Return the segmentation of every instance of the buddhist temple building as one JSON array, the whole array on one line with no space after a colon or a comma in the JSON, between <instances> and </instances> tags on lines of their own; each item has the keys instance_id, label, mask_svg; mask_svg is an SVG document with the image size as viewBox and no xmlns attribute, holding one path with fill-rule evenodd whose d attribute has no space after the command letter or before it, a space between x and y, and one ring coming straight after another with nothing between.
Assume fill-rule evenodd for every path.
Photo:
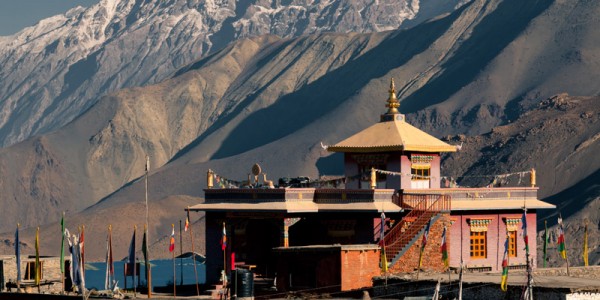
<instances>
[{"instance_id":1,"label":"buddhist temple building","mask_svg":"<svg viewBox=\"0 0 600 300\"><path fill-rule=\"evenodd\" d=\"M286 291L303 288L333 287L337 290L351 290L370 286L372 277L382 274L381 250L385 249L387 272L411 273L417 270L446 272L440 249L444 230L450 268L459 268L462 264L469 271L500 271L506 239L511 268L523 268L527 265L523 227L527 230L530 261L536 266L536 210L556 208L538 199L534 169L520 172L528 178L527 186L470 188L442 186L441 155L450 155L458 149L407 123L404 115L399 112L399 103L392 78L385 112L377 123L336 144L327 147L327 151L344 153L344 188L326 188L308 183L305 187L277 187L264 177L260 184L261 166L255 165L252 170L254 177L234 188L214 186L215 174L209 169L204 203L193 206L189 210L206 212L207 283L219 281L221 270L229 270L237 264L248 266L261 275L277 277L277 291ZM421 254L423 235L428 227L428 240ZM222 248L214 246L221 244L225 234L227 243Z\"/></svg>"}]
</instances>

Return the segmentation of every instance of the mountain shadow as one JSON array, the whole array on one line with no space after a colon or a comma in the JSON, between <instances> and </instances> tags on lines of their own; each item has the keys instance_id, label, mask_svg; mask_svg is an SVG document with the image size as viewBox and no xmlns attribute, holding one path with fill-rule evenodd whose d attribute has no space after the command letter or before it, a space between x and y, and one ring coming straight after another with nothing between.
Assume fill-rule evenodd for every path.
<instances>
[{"instance_id":1,"label":"mountain shadow","mask_svg":"<svg viewBox=\"0 0 600 300\"><path fill-rule=\"evenodd\" d=\"M585 209L586 205L593 200L600 197L600 170L597 170L585 179L555 195L542 199L546 202L556 205L556 210L538 210L538 228L543 228L544 220L548 220L548 227L555 225L557 221L558 214L561 214L562 218L565 219Z\"/></svg>"},{"instance_id":2,"label":"mountain shadow","mask_svg":"<svg viewBox=\"0 0 600 300\"><path fill-rule=\"evenodd\" d=\"M525 30L529 23L549 7L555 1L551 0L528 1L512 0L506 0L499 3L496 9L484 18L473 30L472 34L442 66L443 72L437 77L433 79L412 94L403 99L401 109L405 113L411 113L421 110L426 107L443 102L472 81L494 58L520 34Z\"/></svg>"},{"instance_id":3,"label":"mountain shadow","mask_svg":"<svg viewBox=\"0 0 600 300\"><path fill-rule=\"evenodd\" d=\"M318 158L316 162L316 166L318 170L320 175L344 175L344 153L333 153L333 154L326 156Z\"/></svg>"},{"instance_id":4,"label":"mountain shadow","mask_svg":"<svg viewBox=\"0 0 600 300\"><path fill-rule=\"evenodd\" d=\"M341 105L374 78L379 78L385 75L392 69L400 67L416 55L424 51L446 31L468 5L466 5L447 17L418 26L408 30L395 32L371 50L359 57L350 60L338 69L329 72L313 82L304 86L295 92L282 97L272 105L257 111L250 115L239 124L224 141L221 146L210 159L218 159L236 155L264 145L293 133L320 118Z\"/></svg>"}]
</instances>

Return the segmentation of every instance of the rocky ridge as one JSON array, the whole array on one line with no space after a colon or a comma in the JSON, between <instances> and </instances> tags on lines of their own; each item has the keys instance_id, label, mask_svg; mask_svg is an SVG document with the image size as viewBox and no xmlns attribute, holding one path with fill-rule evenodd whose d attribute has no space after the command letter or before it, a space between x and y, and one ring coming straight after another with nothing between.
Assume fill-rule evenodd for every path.
<instances>
[{"instance_id":1,"label":"rocky ridge","mask_svg":"<svg viewBox=\"0 0 600 300\"><path fill-rule=\"evenodd\" d=\"M0 39L0 114L0 145L7 146L36 134L44 133L66 124L93 105L101 96L121 88L146 85L164 80L185 65L240 38L269 34L290 37L326 31L341 32L373 32L396 29L406 20L414 18L419 12L419 1L381 1L380 6L368 0L338 1L317 0L265 1L254 0L250 1L181 1L102 0L89 8L76 7L63 14L48 18L11 36ZM453 5L444 5L445 9L452 10ZM459 1L448 1L457 5Z\"/></svg>"},{"instance_id":2,"label":"rocky ridge","mask_svg":"<svg viewBox=\"0 0 600 300\"><path fill-rule=\"evenodd\" d=\"M556 90L582 95L593 95L594 78L579 74L594 74L597 58L592 51L598 42L597 20L587 14L600 8L596 2L577 3L544 1L530 2L506 1L474 1L449 14L408 29L381 33L351 34L325 33L285 39L274 36L245 39L179 70L173 78L150 86L122 90L104 98L71 123L56 131L1 150L3 200L15 213L1 220L4 231L13 231L16 221L28 226L57 221L62 211L67 209L69 219L86 220L82 214L103 211L105 221L121 207L141 201L144 190L142 176L147 153L151 156L150 202L166 205L173 195L185 195L189 201L201 201L206 169L211 168L224 177L242 179L252 164L258 162L273 180L285 176L340 174L341 158L323 150L319 143L332 144L372 124L383 111L390 77L396 78L402 109L411 123L437 136L463 134L488 136L518 121L530 111L536 111L541 100L556 94ZM554 197L593 177L595 164L576 164L597 144L586 129L548 118L545 132L554 127L558 137L552 137L544 147L557 149L554 153L545 153L543 147L528 144L541 140L520 138L518 133L507 134L503 143L517 146L553 158L538 166L541 195ZM512 156L492 140L485 140L491 157L496 150L504 157L483 162L467 157L446 175L458 176L470 172L486 172L480 165L490 165L490 172L523 171L538 162L528 155ZM152 236L156 237L182 214L185 203L177 202L180 207L157 221ZM106 224L96 224L89 233L98 252L89 255L101 257ZM570 12L569 18L589 18L575 29L569 22L555 22L566 11ZM492 50L477 45L489 45L489 37L502 37ZM558 199L553 203L571 203L580 193ZM585 53L581 60L564 59L573 51ZM545 108L554 119L561 115L561 110ZM553 176L553 167L565 172L570 176ZM566 159L575 145L581 145L577 154ZM550 162L567 161L563 166L552 166ZM56 223L48 223L47 230L52 231ZM47 241L46 249L56 249ZM22 161L34 161L29 164L18 164Z\"/></svg>"}]
</instances>

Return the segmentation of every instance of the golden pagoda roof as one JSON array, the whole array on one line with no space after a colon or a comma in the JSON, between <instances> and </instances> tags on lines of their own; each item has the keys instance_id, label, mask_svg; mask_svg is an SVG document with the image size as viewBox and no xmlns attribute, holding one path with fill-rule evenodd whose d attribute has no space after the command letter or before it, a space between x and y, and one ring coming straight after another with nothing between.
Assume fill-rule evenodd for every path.
<instances>
[{"instance_id":1,"label":"golden pagoda roof","mask_svg":"<svg viewBox=\"0 0 600 300\"><path fill-rule=\"evenodd\" d=\"M397 111L399 104L395 94L395 88L393 78L390 84L389 96L386 106L388 110L385 114L381 116L381 121L354 135L332 146L328 146L328 151L335 152L377 152L400 151L439 152L455 152L456 148L407 123L404 116Z\"/></svg>"}]
</instances>

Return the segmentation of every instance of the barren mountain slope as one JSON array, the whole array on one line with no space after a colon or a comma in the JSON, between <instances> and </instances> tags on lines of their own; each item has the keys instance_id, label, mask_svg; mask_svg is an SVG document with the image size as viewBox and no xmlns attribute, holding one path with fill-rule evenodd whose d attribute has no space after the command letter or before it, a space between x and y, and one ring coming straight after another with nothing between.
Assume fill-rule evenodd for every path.
<instances>
[{"instance_id":1,"label":"barren mountain slope","mask_svg":"<svg viewBox=\"0 0 600 300\"><path fill-rule=\"evenodd\" d=\"M600 87L593 81L600 76L600 31L596 30L600 25L600 1L490 1L486 6L496 6L485 18L471 27L467 38L463 37L435 66L432 78L418 79L412 88L415 92L407 96L402 105L404 112L417 112L415 117L424 129L441 135L459 132L471 134L483 133L498 125L516 118L518 114L536 105L539 100L564 92L574 95L600 95ZM439 104L426 108L435 103Z\"/></svg>"},{"instance_id":2,"label":"barren mountain slope","mask_svg":"<svg viewBox=\"0 0 600 300\"><path fill-rule=\"evenodd\" d=\"M398 28L404 20L413 18L420 12L418 0L406 1L381 0L379 6L369 0L317 1L294 0L288 1L241 1L235 0L217 1L103 0L88 8L77 7L63 14L48 18L11 36L0 37L0 138L0 145L6 146L25 139L33 134L43 133L62 126L79 115L93 104L103 95L121 88L151 84L164 80L181 67L240 38L269 34L290 37L319 32L376 32ZM459 0L444 0L440 8L426 5L422 14L429 16L436 12L453 11Z\"/></svg>"},{"instance_id":3,"label":"barren mountain slope","mask_svg":"<svg viewBox=\"0 0 600 300\"><path fill-rule=\"evenodd\" d=\"M599 178L600 162L597 158L600 147L600 111L598 107L600 97L576 97L560 94L539 102L537 108L526 113L510 124L494 128L490 133L479 136L467 137L462 135L450 137L448 142L462 145L461 151L447 155L442 164L442 174L459 179L457 184L480 186L489 184L494 177L480 178L459 177L464 176L490 174L501 174L536 169L539 189L539 197L557 206L556 210L539 210L538 231L543 230L544 226L543 220L547 220L551 230L556 230L557 217L560 212L565 219L566 233L570 240L569 245L570 260L575 265L581 265L583 226L585 218L590 222L590 264L600 263L600 255L598 242L600 238L600 191ZM565 262L557 256L556 243L551 243L549 253L551 266L562 266ZM520 179L517 175L504 179L503 184L514 184ZM538 235L538 250L542 249L542 238ZM528 178L522 178L524 182L528 182Z\"/></svg>"},{"instance_id":4,"label":"barren mountain slope","mask_svg":"<svg viewBox=\"0 0 600 300\"><path fill-rule=\"evenodd\" d=\"M218 103L232 81L252 58L277 39L271 35L250 40L245 40L223 51L221 56L214 59L207 58L203 70L191 72L154 86L125 90L105 98L76 120L61 129L46 135L35 137L7 148L0 149L0 160L2 164L3 179L0 183L5 196L2 201L4 207L14 213L3 215L0 226L7 231L19 222L25 227L41 225L50 221L56 221L62 211L77 212L89 206L143 174L147 155L151 156L151 169L163 164L211 124L211 118Z\"/></svg>"},{"instance_id":5,"label":"barren mountain slope","mask_svg":"<svg viewBox=\"0 0 600 300\"><path fill-rule=\"evenodd\" d=\"M145 155L150 154L152 161L150 202L159 201L173 195L201 196L208 167L227 178L243 179L253 163L259 162L272 180L284 176L331 174L340 173L341 159L322 150L320 143L332 144L372 124L383 111L390 77L395 77L402 102L401 110L409 111L429 106L439 111L443 108L447 117L430 113L430 109L407 115L410 122L436 135L444 133L482 132L532 109L532 102L501 96L483 99L478 95L505 89L528 93L530 85L503 85L510 77L523 76L526 80L529 69L516 67L514 73L488 72L498 58L519 61L519 55L507 50L514 46L509 38L528 40L549 29L533 25L555 17L555 10L571 4L571 13L585 17L588 11L600 7L596 2L580 4L545 1L473 1L451 14L409 29L375 34L320 34L291 39L267 37L242 41L183 69L173 79L149 87L126 90L105 98L75 121L52 135L45 136L56 165L68 166L74 181L66 183L62 178L42 177L48 183L33 185L47 196L49 188L60 186L62 206L52 207L46 221L57 220L61 210L82 199L89 205L103 197L101 205L116 207L140 200L145 185L135 179L143 173ZM568 163L561 167L571 176L553 178L545 166L539 166L539 182L545 197L554 194L590 176L598 166ZM578 72L599 62L591 55L580 61L567 63L558 56L546 56L540 59L565 71L561 76L578 78L584 95L596 81ZM585 52L598 40L591 29L598 25L596 18L590 18L583 28L569 33L582 41L577 47ZM27 210L45 209L50 197L26 196L21 203ZM23 197L19 181L8 176L3 183L8 195L17 200ZM441 94L461 94L468 103L451 99L447 104L431 94L428 89L438 90ZM463 87L485 74L494 74L487 85L467 91ZM3 151L5 161L14 160L16 148L25 153L35 153L31 146L21 146ZM526 158L511 160L505 170L519 170L532 164ZM487 37L501 34L504 38L490 52ZM554 80L558 75L543 73L531 80L541 83ZM2 228L11 232L19 219L9 216ZM561 149L554 158L561 161L570 155ZM447 89L431 84L442 79L449 82ZM496 107L475 104L479 100L494 101ZM559 42L547 45L557 48L557 54L565 46ZM29 227L44 221L28 219ZM563 129L563 123L549 124ZM13 172L28 174L17 167ZM567 24L557 23L560 28L568 28ZM163 223L156 226L163 228L171 224ZM464 163L464 172L472 168Z\"/></svg>"}]
</instances>

